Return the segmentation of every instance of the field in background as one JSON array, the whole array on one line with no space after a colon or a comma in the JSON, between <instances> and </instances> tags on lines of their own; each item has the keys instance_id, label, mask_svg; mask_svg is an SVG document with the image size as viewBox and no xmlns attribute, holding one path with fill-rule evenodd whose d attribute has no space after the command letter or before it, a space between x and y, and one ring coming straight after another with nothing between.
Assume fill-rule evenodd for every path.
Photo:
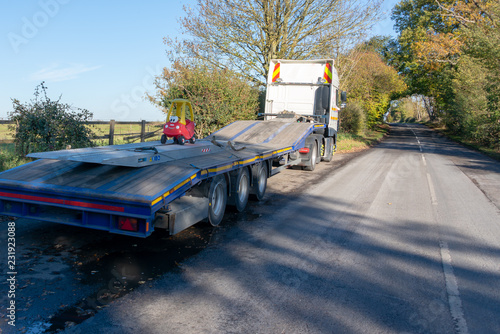
<instances>
[{"instance_id":1,"label":"field in background","mask_svg":"<svg viewBox=\"0 0 500 334\"><path fill-rule=\"evenodd\" d=\"M141 122L116 122L114 128L114 144L131 143L140 141L141 127ZM109 122L97 121L88 125L97 139L93 140L96 145L101 146L109 144L110 125ZM153 122L145 124L145 134L151 134L151 137L146 138L145 141L150 141L159 140L161 136L161 128L164 123L158 122ZM10 124L0 123L0 143L12 142L14 132L8 128Z\"/></svg>"},{"instance_id":2,"label":"field in background","mask_svg":"<svg viewBox=\"0 0 500 334\"><path fill-rule=\"evenodd\" d=\"M9 124L1 124L0 122L0 143L4 141L13 140L12 132L8 129Z\"/></svg>"},{"instance_id":3,"label":"field in background","mask_svg":"<svg viewBox=\"0 0 500 334\"><path fill-rule=\"evenodd\" d=\"M141 123L132 123L115 123L114 134L114 144L120 144L138 142L140 141ZM109 145L110 124L96 124L90 124L89 126L96 137L100 138L93 141L98 146ZM145 134L151 134L151 137L145 139L145 141L151 141L160 140L162 127L164 123L156 122L153 122L145 124Z\"/></svg>"}]
</instances>

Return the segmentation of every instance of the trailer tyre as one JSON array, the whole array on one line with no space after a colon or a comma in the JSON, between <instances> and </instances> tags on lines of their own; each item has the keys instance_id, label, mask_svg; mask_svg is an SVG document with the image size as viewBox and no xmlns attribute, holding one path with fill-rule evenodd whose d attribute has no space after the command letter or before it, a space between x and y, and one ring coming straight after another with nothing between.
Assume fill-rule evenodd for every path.
<instances>
[{"instance_id":1,"label":"trailer tyre","mask_svg":"<svg viewBox=\"0 0 500 334\"><path fill-rule=\"evenodd\" d=\"M208 205L208 217L209 223L213 226L219 225L223 218L225 211L227 200L227 183L225 177L222 175L218 175L213 178L210 184L208 195L209 202Z\"/></svg>"},{"instance_id":2,"label":"trailer tyre","mask_svg":"<svg viewBox=\"0 0 500 334\"><path fill-rule=\"evenodd\" d=\"M243 212L248 202L249 195L250 189L250 178L248 169L245 167L237 171L236 175L231 176L232 191L231 192L231 204L235 207L238 212Z\"/></svg>"},{"instance_id":3,"label":"trailer tyre","mask_svg":"<svg viewBox=\"0 0 500 334\"><path fill-rule=\"evenodd\" d=\"M313 142L310 148L310 158L308 163L305 167L305 170L312 171L314 171L315 167L315 165L319 162L318 159L318 151L316 142Z\"/></svg>"},{"instance_id":4,"label":"trailer tyre","mask_svg":"<svg viewBox=\"0 0 500 334\"><path fill-rule=\"evenodd\" d=\"M251 197L253 200L260 201L263 199L267 186L267 180L268 172L267 163L263 162L257 166L253 176L253 184L251 193Z\"/></svg>"}]
</instances>

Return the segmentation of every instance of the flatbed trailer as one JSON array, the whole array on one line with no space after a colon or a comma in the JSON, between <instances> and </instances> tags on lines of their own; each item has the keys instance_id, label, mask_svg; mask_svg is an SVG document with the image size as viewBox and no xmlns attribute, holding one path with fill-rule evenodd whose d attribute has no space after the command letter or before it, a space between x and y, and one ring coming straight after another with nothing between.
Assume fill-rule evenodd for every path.
<instances>
[{"instance_id":1,"label":"flatbed trailer","mask_svg":"<svg viewBox=\"0 0 500 334\"><path fill-rule=\"evenodd\" d=\"M214 225L220 223L219 215L222 205L230 204L244 206L248 195L252 193L258 198L263 196L268 177L291 165L308 165L307 154L298 154L314 137L318 141L322 141L325 125L308 122L298 122L294 119L280 118L268 121L237 121L195 144L178 145L171 143L163 145L159 142L141 143L31 154L40 159L13 169L0 173L0 214L48 221L147 238L156 228L163 228L174 234L208 217L212 209L218 210L215 219L208 219ZM226 199L213 198L221 193L209 194L211 182L222 180ZM243 195L239 193L241 186L238 177L243 172L249 180ZM192 152L185 158L186 152Z\"/></svg>"},{"instance_id":2,"label":"flatbed trailer","mask_svg":"<svg viewBox=\"0 0 500 334\"><path fill-rule=\"evenodd\" d=\"M239 211L244 210L250 195L260 201L265 194L267 178L290 166L296 165L312 171L321 160L330 161L335 150L338 126L339 102L346 102L339 90L339 82L333 59L317 60L272 60L267 83L265 121L239 121L232 123L204 139L180 146L163 136L161 141L29 154L37 161L0 173L0 214L48 221L147 238L155 229L167 229L172 235L204 219L215 226L221 222L227 205L232 205ZM179 137L176 143L185 144Z\"/></svg>"}]
</instances>

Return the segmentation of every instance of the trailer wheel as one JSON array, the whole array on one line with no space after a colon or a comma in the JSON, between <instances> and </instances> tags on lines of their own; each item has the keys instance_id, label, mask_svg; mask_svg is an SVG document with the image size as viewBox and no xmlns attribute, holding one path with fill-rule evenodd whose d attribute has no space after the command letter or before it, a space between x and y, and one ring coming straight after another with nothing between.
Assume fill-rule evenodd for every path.
<instances>
[{"instance_id":1,"label":"trailer wheel","mask_svg":"<svg viewBox=\"0 0 500 334\"><path fill-rule=\"evenodd\" d=\"M208 217L209 223L213 226L219 225L223 218L227 201L227 185L225 177L222 175L218 175L213 178L210 184L208 195L209 202L208 205Z\"/></svg>"},{"instance_id":2,"label":"trailer wheel","mask_svg":"<svg viewBox=\"0 0 500 334\"><path fill-rule=\"evenodd\" d=\"M315 166L318 162L318 151L316 142L314 142L313 141L312 146L310 149L310 159L308 163L305 167L305 170L312 171L314 171L315 167Z\"/></svg>"},{"instance_id":3,"label":"trailer wheel","mask_svg":"<svg viewBox=\"0 0 500 334\"><path fill-rule=\"evenodd\" d=\"M250 189L250 178L248 170L246 167L239 169L235 174L231 176L232 191L231 192L231 204L235 207L238 212L242 212L245 208L248 202L249 195Z\"/></svg>"},{"instance_id":4,"label":"trailer wheel","mask_svg":"<svg viewBox=\"0 0 500 334\"><path fill-rule=\"evenodd\" d=\"M251 192L252 196L251 196L253 200L260 201L263 199L267 186L267 180L268 172L267 163L263 162L257 166L253 176L253 184Z\"/></svg>"},{"instance_id":5,"label":"trailer wheel","mask_svg":"<svg viewBox=\"0 0 500 334\"><path fill-rule=\"evenodd\" d=\"M167 140L167 138L165 134L162 134L160 141L161 141L161 144L165 144Z\"/></svg>"}]
</instances>

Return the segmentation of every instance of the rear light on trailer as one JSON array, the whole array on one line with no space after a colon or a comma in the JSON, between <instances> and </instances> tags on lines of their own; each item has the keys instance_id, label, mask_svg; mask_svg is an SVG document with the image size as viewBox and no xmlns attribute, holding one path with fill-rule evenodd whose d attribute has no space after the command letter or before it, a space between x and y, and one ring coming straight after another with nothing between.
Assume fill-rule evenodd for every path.
<instances>
[{"instance_id":1,"label":"rear light on trailer","mask_svg":"<svg viewBox=\"0 0 500 334\"><path fill-rule=\"evenodd\" d=\"M138 231L139 224L138 223L138 219L134 218L126 217L118 217L118 228L121 230L136 232Z\"/></svg>"},{"instance_id":2,"label":"rear light on trailer","mask_svg":"<svg viewBox=\"0 0 500 334\"><path fill-rule=\"evenodd\" d=\"M298 150L298 152L302 154L308 154L310 151L310 149L305 147Z\"/></svg>"}]
</instances>

